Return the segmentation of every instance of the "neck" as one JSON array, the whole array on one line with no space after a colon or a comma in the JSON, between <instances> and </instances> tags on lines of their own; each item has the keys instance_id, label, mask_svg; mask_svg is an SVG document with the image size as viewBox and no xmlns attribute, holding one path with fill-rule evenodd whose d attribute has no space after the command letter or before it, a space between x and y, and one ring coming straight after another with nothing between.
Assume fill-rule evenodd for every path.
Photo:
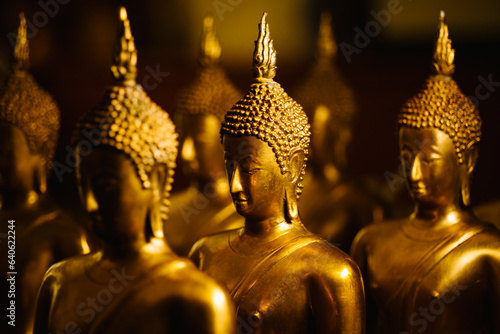
<instances>
[{"instance_id":1,"label":"neck","mask_svg":"<svg viewBox=\"0 0 500 334\"><path fill-rule=\"evenodd\" d=\"M289 231L292 225L286 222L283 212L276 215L262 220L260 219L255 219L245 218L245 225L243 234L249 237L258 238L264 242L268 242L273 240L279 237Z\"/></svg>"},{"instance_id":2,"label":"neck","mask_svg":"<svg viewBox=\"0 0 500 334\"><path fill-rule=\"evenodd\" d=\"M103 252L103 259L115 262L133 262L136 260L142 261L147 260L154 254L162 253L168 251L168 247L163 238L152 238L147 242L143 234L136 238L125 240L115 241L105 240L103 243L102 254Z\"/></svg>"},{"instance_id":3,"label":"neck","mask_svg":"<svg viewBox=\"0 0 500 334\"><path fill-rule=\"evenodd\" d=\"M456 203L441 207L429 207L416 203L414 212L412 216L415 223L421 227L434 228L439 229L448 227L460 222L459 216L464 212Z\"/></svg>"},{"instance_id":4,"label":"neck","mask_svg":"<svg viewBox=\"0 0 500 334\"><path fill-rule=\"evenodd\" d=\"M33 190L30 190L25 192L3 192L0 196L0 210L26 210L31 208L35 204L36 204L39 199L39 195Z\"/></svg>"}]
</instances>

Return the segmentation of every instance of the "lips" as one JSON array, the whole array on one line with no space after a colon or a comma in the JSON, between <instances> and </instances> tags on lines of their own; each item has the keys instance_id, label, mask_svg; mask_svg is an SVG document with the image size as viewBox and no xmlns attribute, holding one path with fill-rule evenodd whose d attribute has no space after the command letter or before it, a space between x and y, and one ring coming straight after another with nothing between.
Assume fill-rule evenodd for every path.
<instances>
[{"instance_id":1,"label":"lips","mask_svg":"<svg viewBox=\"0 0 500 334\"><path fill-rule=\"evenodd\" d=\"M418 185L413 185L412 188L412 192L416 195L421 195L425 194L425 187Z\"/></svg>"},{"instance_id":2,"label":"lips","mask_svg":"<svg viewBox=\"0 0 500 334\"><path fill-rule=\"evenodd\" d=\"M233 202L236 204L243 204L247 202L247 199L241 195L233 195L232 198L233 198Z\"/></svg>"}]
</instances>

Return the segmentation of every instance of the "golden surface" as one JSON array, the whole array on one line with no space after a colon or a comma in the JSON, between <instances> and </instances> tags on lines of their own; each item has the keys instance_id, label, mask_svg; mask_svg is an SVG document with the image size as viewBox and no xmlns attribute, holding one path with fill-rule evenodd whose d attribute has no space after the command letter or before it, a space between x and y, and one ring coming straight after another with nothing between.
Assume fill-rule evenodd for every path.
<instances>
[{"instance_id":1,"label":"golden surface","mask_svg":"<svg viewBox=\"0 0 500 334\"><path fill-rule=\"evenodd\" d=\"M428 79L425 86L417 95L406 102L398 119L398 126L405 126L417 128L423 128L430 127L442 130L453 140L460 164L464 163L464 152L475 143L479 142L481 134L481 120L478 111L473 102L462 93L457 84L449 75L453 72L453 64L454 52L451 48L451 42L448 38L448 28L444 21L444 12L440 14L440 29L434 55L434 65L438 73Z\"/></svg>"},{"instance_id":2,"label":"golden surface","mask_svg":"<svg viewBox=\"0 0 500 334\"><path fill-rule=\"evenodd\" d=\"M84 130L95 131L103 137L102 142L93 141L95 148L88 154L77 145L79 189L84 209L90 217L92 230L102 241L102 250L88 255L75 257L52 266L47 272L39 292L35 333L58 333L70 331L85 333L234 333L234 309L229 297L215 281L195 268L188 260L175 255L163 238L163 224L177 150L176 133L168 115L149 99L139 85L133 84L127 73L121 71L114 86L107 91L104 100L94 109L84 116L77 129L76 141ZM118 48L119 55L113 65L127 70L134 66L135 58L123 48ZM122 42L126 39L127 50L135 54L130 30L124 29L118 39ZM121 27L130 27L123 6L120 10ZM105 119L108 127L101 127ZM134 141L125 142L128 137ZM133 131L125 136L125 131Z\"/></svg>"},{"instance_id":3,"label":"golden surface","mask_svg":"<svg viewBox=\"0 0 500 334\"><path fill-rule=\"evenodd\" d=\"M164 226L165 236L169 244L177 254L187 256L191 248L195 242L206 235L243 226L243 219L236 213L230 196L219 133L221 121L225 113L242 95L234 86L226 75L223 69L219 65L221 52L212 17L207 16L203 23L203 32L199 62L201 67L194 81L182 91L176 105L177 127L180 131L181 141L181 155L184 173L189 177L190 185L186 190L173 194L169 219Z\"/></svg>"},{"instance_id":4,"label":"golden surface","mask_svg":"<svg viewBox=\"0 0 500 334\"><path fill-rule=\"evenodd\" d=\"M450 101L451 109L436 108L442 100L425 99L419 98L420 107L412 110L414 116L421 120L416 124L401 121L407 120L408 110L406 105L401 112L399 124L399 145L406 184L415 204L413 215L403 219L375 224L364 229L357 235L351 253L359 265L365 280L367 304L367 328L375 332L394 333L497 333L500 329L499 313L500 309L500 231L478 220L467 207L469 200L469 181L476 162L480 128L477 110L466 106L459 110L461 117L446 121L447 127L443 130L440 122L423 122L429 117L439 117L445 119L457 111L453 107L456 100ZM456 86L450 77L431 80L443 95L452 97L458 95ZM454 133L462 130L463 141L469 145L458 151ZM474 132L466 132L466 128L472 126ZM448 86L439 84L442 79ZM446 87L451 87L451 92L445 91ZM432 110L435 116L429 116Z\"/></svg>"},{"instance_id":5,"label":"golden surface","mask_svg":"<svg viewBox=\"0 0 500 334\"><path fill-rule=\"evenodd\" d=\"M73 141L77 147L80 140L89 141L83 131L90 131L97 134L92 136L92 144L96 146L103 145L111 146L127 154L133 160L137 175L145 188L150 188L153 181L149 175L156 164L165 164L168 168L165 187L162 191L161 215L163 220L167 219L169 203L168 199L171 188L177 153L177 136L174 126L167 113L149 98L143 88L135 82L137 55L133 37L130 30L130 24L123 6L120 11L119 33L115 44L111 69L115 81L115 85L107 89L98 105L89 113L85 114L79 122L75 131ZM163 233L162 226L155 227L155 233Z\"/></svg>"},{"instance_id":6,"label":"golden surface","mask_svg":"<svg viewBox=\"0 0 500 334\"><path fill-rule=\"evenodd\" d=\"M31 333L35 314L36 296L45 271L53 264L68 257L88 252L88 247L84 231L49 200L46 194L47 186L47 174L50 169L59 131L60 112L52 97L37 84L32 75L28 72L29 52L24 15L21 13L17 41L14 52L13 72L8 76L0 93L0 222L0 247L2 272L0 287L2 292L1 305L7 307L9 302L15 300L16 326L11 328L13 333ZM14 275L15 285L15 298L7 299L10 286L7 280L9 272L18 272ZM13 229L8 228L10 220L15 220ZM14 256L8 257L9 251L15 251ZM8 260L13 260L12 267L8 266ZM12 250L13 238L15 236L15 246Z\"/></svg>"},{"instance_id":7,"label":"golden surface","mask_svg":"<svg viewBox=\"0 0 500 334\"><path fill-rule=\"evenodd\" d=\"M264 61L254 73L255 82L243 98L226 114L221 131L230 190L236 210L245 218L245 226L239 229L220 233L200 239L191 250L190 257L199 267L225 286L229 290L236 305L238 330L242 332L269 333L364 333L364 309L363 286L358 269L351 258L319 236L311 233L302 224L297 206L300 184L304 170L309 141L309 127L305 113L300 106L288 96L277 82L262 80L261 73L271 73L275 67L275 61ZM256 47L255 59L266 59L267 55L275 55L264 14Z\"/></svg>"}]
</instances>

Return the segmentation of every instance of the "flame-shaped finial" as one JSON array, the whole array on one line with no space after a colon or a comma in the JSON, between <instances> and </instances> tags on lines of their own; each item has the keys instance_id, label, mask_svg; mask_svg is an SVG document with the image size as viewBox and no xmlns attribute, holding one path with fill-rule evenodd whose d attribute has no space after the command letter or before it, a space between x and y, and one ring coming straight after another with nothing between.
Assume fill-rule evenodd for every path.
<instances>
[{"instance_id":1,"label":"flame-shaped finial","mask_svg":"<svg viewBox=\"0 0 500 334\"><path fill-rule=\"evenodd\" d=\"M273 46L273 42L270 37L269 25L266 20L267 16L267 12L264 12L259 27L259 34L258 39L255 43L255 48L253 60L253 67L252 71L255 79L258 82L271 82L276 74L276 51Z\"/></svg>"},{"instance_id":2,"label":"flame-shaped finial","mask_svg":"<svg viewBox=\"0 0 500 334\"><path fill-rule=\"evenodd\" d=\"M116 41L114 46L111 70L113 76L116 84L129 85L136 85L135 81L137 73L137 51L135 47L134 40L131 31L130 24L125 7L120 7L119 12L119 27Z\"/></svg>"},{"instance_id":3,"label":"flame-shaped finial","mask_svg":"<svg viewBox=\"0 0 500 334\"><path fill-rule=\"evenodd\" d=\"M332 18L331 14L327 12L322 12L321 17L318 39L317 43L318 45L318 51L317 58L320 60L324 59L329 60L333 58L337 53L338 48L333 34L332 27Z\"/></svg>"},{"instance_id":4,"label":"flame-shaped finial","mask_svg":"<svg viewBox=\"0 0 500 334\"><path fill-rule=\"evenodd\" d=\"M20 71L27 70L29 66L29 42L27 38L27 26L25 17L22 11L19 16L20 18L20 24L18 28L18 34L16 39L16 43L14 51L14 55L15 59L13 66L14 71Z\"/></svg>"},{"instance_id":5,"label":"flame-shaped finial","mask_svg":"<svg viewBox=\"0 0 500 334\"><path fill-rule=\"evenodd\" d=\"M435 48L433 65L438 75L450 75L454 73L454 63L455 50L451 46L451 41L449 38L448 26L444 22L445 12L441 10L440 12L439 35L436 44Z\"/></svg>"},{"instance_id":6,"label":"flame-shaped finial","mask_svg":"<svg viewBox=\"0 0 500 334\"><path fill-rule=\"evenodd\" d=\"M201 44L200 56L199 61L202 67L207 67L215 65L219 63L221 55L221 46L215 30L214 19L211 15L207 15L203 21L203 34Z\"/></svg>"}]
</instances>

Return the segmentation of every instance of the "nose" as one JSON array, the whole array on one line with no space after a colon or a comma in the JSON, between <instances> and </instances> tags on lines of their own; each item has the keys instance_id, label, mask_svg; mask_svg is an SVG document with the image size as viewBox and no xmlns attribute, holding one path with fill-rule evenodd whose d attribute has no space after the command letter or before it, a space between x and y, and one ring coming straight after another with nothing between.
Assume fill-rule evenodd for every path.
<instances>
[{"instance_id":1,"label":"nose","mask_svg":"<svg viewBox=\"0 0 500 334\"><path fill-rule=\"evenodd\" d=\"M184 161L190 161L194 160L195 156L194 143L192 138L190 137L186 137L183 142L182 150L181 152L181 156Z\"/></svg>"},{"instance_id":2,"label":"nose","mask_svg":"<svg viewBox=\"0 0 500 334\"><path fill-rule=\"evenodd\" d=\"M243 189L241 183L241 178L239 168L238 169L236 165L230 176L230 190L231 194L235 194L242 191Z\"/></svg>"},{"instance_id":3,"label":"nose","mask_svg":"<svg viewBox=\"0 0 500 334\"><path fill-rule=\"evenodd\" d=\"M419 154L417 154L414 159L411 171L411 178L413 182L416 182L422 179L421 157L421 155Z\"/></svg>"}]
</instances>

